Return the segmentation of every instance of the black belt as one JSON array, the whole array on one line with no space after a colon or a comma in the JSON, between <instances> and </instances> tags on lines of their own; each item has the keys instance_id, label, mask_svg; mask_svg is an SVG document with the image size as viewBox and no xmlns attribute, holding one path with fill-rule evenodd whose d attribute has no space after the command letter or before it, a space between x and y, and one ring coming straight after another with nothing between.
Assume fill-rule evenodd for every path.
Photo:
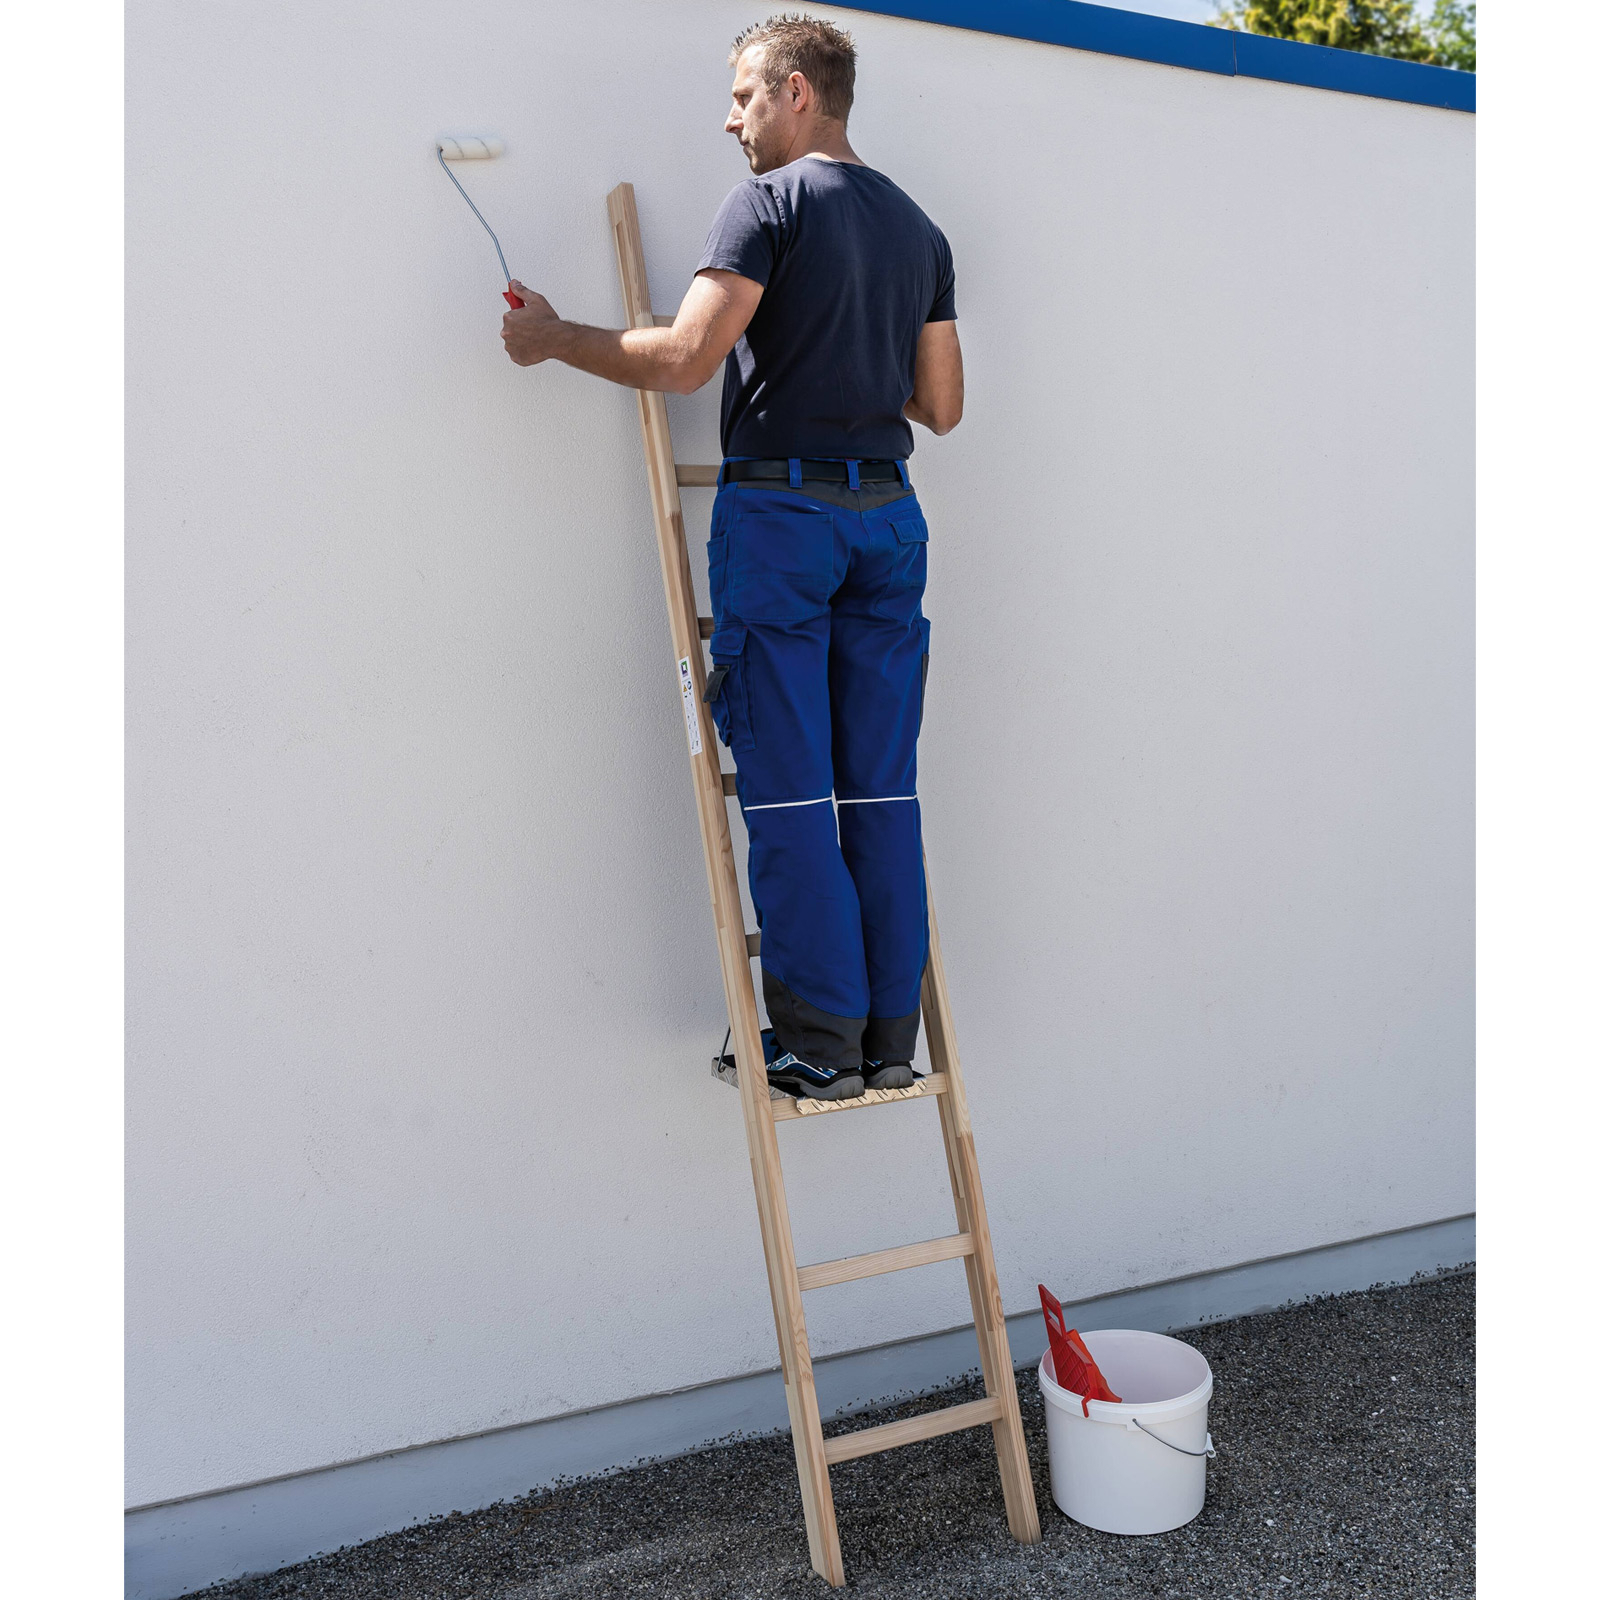
<instances>
[{"instance_id":1,"label":"black belt","mask_svg":"<svg viewBox=\"0 0 1600 1600\"><path fill-rule=\"evenodd\" d=\"M722 482L780 481L786 484L791 481L791 463L784 459L725 460L722 467ZM820 459L803 459L799 462L802 480L843 484L849 482L848 466L844 461ZM858 482L903 482L901 464L893 460L862 461L858 462Z\"/></svg>"}]
</instances>

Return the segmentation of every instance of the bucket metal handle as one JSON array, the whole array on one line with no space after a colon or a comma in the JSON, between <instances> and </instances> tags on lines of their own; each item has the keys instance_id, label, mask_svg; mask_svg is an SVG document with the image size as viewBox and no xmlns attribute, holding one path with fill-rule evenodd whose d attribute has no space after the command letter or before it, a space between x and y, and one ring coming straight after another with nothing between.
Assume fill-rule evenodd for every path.
<instances>
[{"instance_id":1,"label":"bucket metal handle","mask_svg":"<svg viewBox=\"0 0 1600 1600\"><path fill-rule=\"evenodd\" d=\"M1142 1425L1136 1417L1130 1417L1130 1424L1141 1432L1174 1450L1191 1457L1214 1457L1216 1453L1211 1435L1207 1432L1204 1450L1198 1451L1190 1451L1176 1444Z\"/></svg>"}]
</instances>

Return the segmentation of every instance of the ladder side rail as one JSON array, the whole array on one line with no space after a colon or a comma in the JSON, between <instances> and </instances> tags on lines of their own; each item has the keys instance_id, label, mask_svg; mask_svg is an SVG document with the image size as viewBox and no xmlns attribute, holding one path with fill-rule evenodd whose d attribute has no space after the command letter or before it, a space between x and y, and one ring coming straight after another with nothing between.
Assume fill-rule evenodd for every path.
<instances>
[{"instance_id":1,"label":"ladder side rail","mask_svg":"<svg viewBox=\"0 0 1600 1600\"><path fill-rule=\"evenodd\" d=\"M687 660L693 705L684 708L698 720L700 751L690 757L729 1017L737 1059L747 1064L764 1061L715 733L704 700L704 662L664 395L638 390L639 411L674 652L678 663ZM741 1071L739 1087L813 1568L832 1586L842 1587L845 1580L775 1129L764 1072ZM608 194L608 208L629 327L654 327L633 187L625 182Z\"/></svg>"},{"instance_id":2,"label":"ladder side rail","mask_svg":"<svg viewBox=\"0 0 1600 1600\"><path fill-rule=\"evenodd\" d=\"M1021 1543L1038 1542L1041 1532L997 1274L950 1007L931 889L928 894L929 952L923 983L924 1023L932 1067L946 1076L947 1088L937 1101L959 1232L970 1235L974 1247L964 1260L986 1392L1001 1408L992 1430L1010 1530Z\"/></svg>"}]
</instances>

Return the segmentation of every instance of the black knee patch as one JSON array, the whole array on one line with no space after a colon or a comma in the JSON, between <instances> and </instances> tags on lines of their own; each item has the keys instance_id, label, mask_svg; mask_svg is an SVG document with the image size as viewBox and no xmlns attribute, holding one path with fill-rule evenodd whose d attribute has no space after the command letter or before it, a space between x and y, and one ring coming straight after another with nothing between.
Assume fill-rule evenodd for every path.
<instances>
[{"instance_id":1,"label":"black knee patch","mask_svg":"<svg viewBox=\"0 0 1600 1600\"><path fill-rule=\"evenodd\" d=\"M762 973L763 995L780 1053L791 1052L810 1065L840 1071L859 1071L863 1060L862 1035L868 1019L837 1016L823 1011L797 995L765 969ZM916 1030L914 1018L911 1036L914 1044Z\"/></svg>"},{"instance_id":2,"label":"black knee patch","mask_svg":"<svg viewBox=\"0 0 1600 1600\"><path fill-rule=\"evenodd\" d=\"M886 1062L911 1062L915 1054L920 1024L920 1006L906 1016L894 1018L870 1017L862 1033L861 1048L865 1059Z\"/></svg>"}]
</instances>

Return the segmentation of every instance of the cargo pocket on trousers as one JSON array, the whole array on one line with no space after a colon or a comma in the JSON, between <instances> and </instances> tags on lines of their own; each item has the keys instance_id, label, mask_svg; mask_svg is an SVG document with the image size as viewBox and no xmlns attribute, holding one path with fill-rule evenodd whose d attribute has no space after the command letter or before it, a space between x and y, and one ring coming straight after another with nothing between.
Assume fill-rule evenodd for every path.
<instances>
[{"instance_id":1,"label":"cargo pocket on trousers","mask_svg":"<svg viewBox=\"0 0 1600 1600\"><path fill-rule=\"evenodd\" d=\"M917 727L920 734L925 708L926 692L930 663L931 626L927 618L919 618L922 649L920 664L919 709Z\"/></svg>"},{"instance_id":2,"label":"cargo pocket on trousers","mask_svg":"<svg viewBox=\"0 0 1600 1600\"><path fill-rule=\"evenodd\" d=\"M748 699L747 666L745 658L747 631L742 625L715 629L710 642L712 669L707 679L705 699L710 706L719 738L734 753L753 748Z\"/></svg>"}]
</instances>

